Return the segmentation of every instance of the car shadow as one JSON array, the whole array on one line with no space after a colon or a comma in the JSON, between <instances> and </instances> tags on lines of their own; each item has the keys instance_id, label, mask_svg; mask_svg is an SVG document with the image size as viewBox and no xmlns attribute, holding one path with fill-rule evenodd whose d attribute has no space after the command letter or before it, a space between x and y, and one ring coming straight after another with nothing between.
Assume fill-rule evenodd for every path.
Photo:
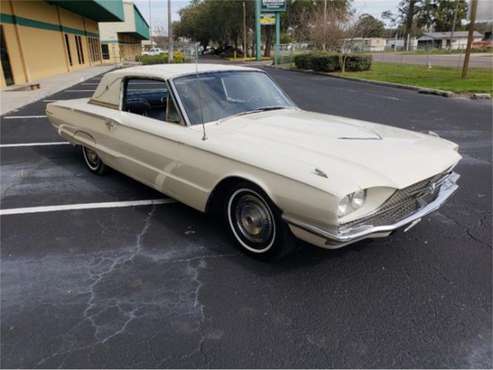
<instances>
[{"instance_id":1,"label":"car shadow","mask_svg":"<svg viewBox=\"0 0 493 370\"><path fill-rule=\"evenodd\" d=\"M160 230L172 233L175 239L183 239L184 243L192 242L207 249L207 255L223 256L242 268L254 271L258 274L279 274L341 259L349 253L364 251L372 241L362 241L340 249L329 250L314 246L297 239L297 248L293 253L279 260L265 261L251 257L240 250L227 232L222 217L211 214L204 214L179 202L159 207L166 213L166 217L155 216L153 223L159 224ZM55 166L60 167L76 176L81 176L81 170L88 172L82 176L102 193L111 196L113 201L130 199L115 199L115 193L122 195L131 195L137 199L154 199L161 198L166 196L147 186L113 169L106 176L97 176L89 172L85 167L81 153L78 147L68 146L60 146L55 149L51 147L37 147L33 149L36 154L49 161ZM150 207L134 207L135 211L143 221L148 215Z\"/></svg>"}]
</instances>

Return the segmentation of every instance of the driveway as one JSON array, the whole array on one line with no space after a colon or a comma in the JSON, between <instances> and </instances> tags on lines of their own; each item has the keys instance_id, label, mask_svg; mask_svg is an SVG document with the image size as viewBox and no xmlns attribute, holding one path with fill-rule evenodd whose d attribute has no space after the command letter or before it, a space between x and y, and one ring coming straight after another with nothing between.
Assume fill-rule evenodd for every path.
<instances>
[{"instance_id":1,"label":"driveway","mask_svg":"<svg viewBox=\"0 0 493 370\"><path fill-rule=\"evenodd\" d=\"M397 63L421 65L428 65L429 62L433 66L440 66L462 68L464 60L464 54L438 55L410 55L387 53L375 53L372 60L380 62ZM493 54L489 53L472 53L470 59L469 66L472 68L493 68Z\"/></svg>"},{"instance_id":2,"label":"driveway","mask_svg":"<svg viewBox=\"0 0 493 370\"><path fill-rule=\"evenodd\" d=\"M395 368L492 368L492 251L491 247L492 111L491 103L420 95L413 91L390 88L308 74L265 68L303 109L380 122L414 130L431 130L460 144L463 158L456 170L462 175L459 192L442 208L407 233L399 232L384 240L362 242L333 252L301 244L298 253L279 263L261 263L238 252L222 230L220 223L168 198L114 171L105 177L92 175L84 168L79 150L58 137L43 114L47 101L91 96L99 80L98 76L1 118L1 208L11 213L1 217L1 367L6 368L159 368L270 368ZM25 207L39 206L40 213L25 213Z\"/></svg>"}]
</instances>

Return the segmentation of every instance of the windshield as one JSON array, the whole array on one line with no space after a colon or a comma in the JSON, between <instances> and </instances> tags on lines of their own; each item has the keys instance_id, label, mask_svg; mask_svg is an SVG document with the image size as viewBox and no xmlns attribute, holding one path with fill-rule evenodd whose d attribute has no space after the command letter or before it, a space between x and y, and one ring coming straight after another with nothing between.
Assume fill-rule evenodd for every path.
<instances>
[{"instance_id":1,"label":"windshield","mask_svg":"<svg viewBox=\"0 0 493 370\"><path fill-rule=\"evenodd\" d=\"M262 110L295 107L290 100L274 83L265 73L252 71L228 71L225 72L202 73L198 75L190 75L174 79L174 84L190 121L192 125L210 122L242 113Z\"/></svg>"}]
</instances>

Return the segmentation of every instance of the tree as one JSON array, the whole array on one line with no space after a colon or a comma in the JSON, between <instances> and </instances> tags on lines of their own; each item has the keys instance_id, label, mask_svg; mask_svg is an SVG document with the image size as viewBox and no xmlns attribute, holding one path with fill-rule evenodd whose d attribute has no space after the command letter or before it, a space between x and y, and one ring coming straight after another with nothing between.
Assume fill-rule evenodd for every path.
<instances>
[{"instance_id":1,"label":"tree","mask_svg":"<svg viewBox=\"0 0 493 370\"><path fill-rule=\"evenodd\" d=\"M189 38L200 43L205 49L210 42L215 42L221 47L225 47L231 45L238 47L243 36L243 1L194 0L191 4L180 10L180 21L175 23L175 33L180 36ZM247 19L248 24L253 24L254 5L254 1L246 1Z\"/></svg>"},{"instance_id":2,"label":"tree","mask_svg":"<svg viewBox=\"0 0 493 370\"><path fill-rule=\"evenodd\" d=\"M456 0L452 1L446 0L439 0L435 2L434 17L434 30L438 32L450 32L454 27L456 31L457 30L462 28L460 20L466 19L467 15L467 4L465 0Z\"/></svg>"},{"instance_id":3,"label":"tree","mask_svg":"<svg viewBox=\"0 0 493 370\"><path fill-rule=\"evenodd\" d=\"M369 14L362 14L359 18L355 26L355 31L354 29L355 34L359 37L383 37L385 31L385 27L384 23L376 18Z\"/></svg>"},{"instance_id":4,"label":"tree","mask_svg":"<svg viewBox=\"0 0 493 370\"><path fill-rule=\"evenodd\" d=\"M399 7L399 16L403 30L405 34L414 35L418 34L421 30L441 32L450 32L452 29L457 30L462 28L461 23L467 16L467 0L401 0ZM390 16L391 12L385 12L385 16Z\"/></svg>"},{"instance_id":5,"label":"tree","mask_svg":"<svg viewBox=\"0 0 493 370\"><path fill-rule=\"evenodd\" d=\"M401 0L399 8L399 11L403 20L403 27L405 35L412 35L416 34L416 27L415 18L418 13L419 8L417 5L418 0ZM407 41L407 36L405 39L405 47L408 48Z\"/></svg>"}]
</instances>

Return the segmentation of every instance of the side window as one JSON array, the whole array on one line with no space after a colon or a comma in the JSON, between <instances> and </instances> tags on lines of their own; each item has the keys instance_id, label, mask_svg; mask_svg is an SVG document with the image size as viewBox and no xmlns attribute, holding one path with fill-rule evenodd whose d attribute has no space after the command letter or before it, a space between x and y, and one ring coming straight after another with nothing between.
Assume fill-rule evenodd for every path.
<instances>
[{"instance_id":1,"label":"side window","mask_svg":"<svg viewBox=\"0 0 493 370\"><path fill-rule=\"evenodd\" d=\"M181 123L181 119L171 96L166 82L158 80L132 78L127 80L125 84L125 91L123 105L123 110L131 113L140 115L155 119L164 122Z\"/></svg>"},{"instance_id":2,"label":"side window","mask_svg":"<svg viewBox=\"0 0 493 370\"><path fill-rule=\"evenodd\" d=\"M106 60L110 59L109 50L108 44L101 44L102 57L105 61Z\"/></svg>"}]
</instances>

